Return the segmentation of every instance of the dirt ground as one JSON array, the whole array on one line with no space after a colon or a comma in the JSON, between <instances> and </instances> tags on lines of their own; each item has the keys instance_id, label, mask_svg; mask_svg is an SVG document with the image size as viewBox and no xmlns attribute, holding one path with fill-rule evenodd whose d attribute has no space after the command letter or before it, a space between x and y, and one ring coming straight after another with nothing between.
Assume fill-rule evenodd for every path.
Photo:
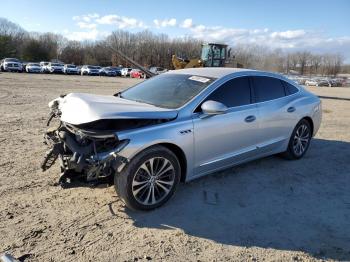
<instances>
[{"instance_id":1,"label":"dirt ground","mask_svg":"<svg viewBox=\"0 0 350 262\"><path fill-rule=\"evenodd\" d=\"M0 253L9 252L22 261L166 261L287 261L350 260L350 88L311 88L318 95L335 97L340 99L323 99L323 120L321 128L312 143L309 151L303 159L298 161L288 161L275 156L255 161L208 176L180 186L174 197L164 206L152 212L132 212L125 209L112 187L103 186L95 187L83 186L67 189L57 186L59 171L58 165L44 173L38 168L46 149L42 142L48 110L47 103L60 94L72 92L88 92L102 94L111 94L140 80L118 78L0 73L0 200Z\"/></svg>"}]
</instances>

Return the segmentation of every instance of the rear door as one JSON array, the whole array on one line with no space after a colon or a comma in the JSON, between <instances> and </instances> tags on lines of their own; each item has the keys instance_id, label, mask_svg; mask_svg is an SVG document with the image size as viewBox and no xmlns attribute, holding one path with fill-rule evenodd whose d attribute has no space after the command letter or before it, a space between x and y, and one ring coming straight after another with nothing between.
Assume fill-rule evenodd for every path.
<instances>
[{"instance_id":1,"label":"rear door","mask_svg":"<svg viewBox=\"0 0 350 262\"><path fill-rule=\"evenodd\" d=\"M218 88L203 101L211 100L223 103L228 107L227 113L204 117L204 119L199 105L193 118L194 127L195 165L195 174L199 175L223 168L245 160L254 154L256 150L256 137L258 133L257 114L257 110L256 105L252 103L252 98L249 77L240 77L228 81Z\"/></svg>"},{"instance_id":2,"label":"rear door","mask_svg":"<svg viewBox=\"0 0 350 262\"><path fill-rule=\"evenodd\" d=\"M287 83L277 78L266 76L254 76L252 79L252 83L257 102L257 106L259 119L259 131L258 142L257 144L259 153L265 153L284 150L284 146L288 143L290 135L297 121L298 121L296 113L295 99L294 99L286 85ZM291 92L299 91L294 87L295 90Z\"/></svg>"}]
</instances>

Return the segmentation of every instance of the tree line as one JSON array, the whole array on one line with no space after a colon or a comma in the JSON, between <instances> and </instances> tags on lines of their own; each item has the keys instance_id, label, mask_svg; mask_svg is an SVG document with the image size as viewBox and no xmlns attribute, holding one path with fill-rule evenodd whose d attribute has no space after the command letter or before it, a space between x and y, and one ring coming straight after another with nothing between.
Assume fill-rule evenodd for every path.
<instances>
[{"instance_id":1,"label":"tree line","mask_svg":"<svg viewBox=\"0 0 350 262\"><path fill-rule=\"evenodd\" d=\"M188 38L171 38L165 34L155 34L147 30L135 33L119 30L113 32L103 40L97 41L70 41L60 34L27 32L18 25L0 17L0 58L15 57L25 61L44 61L59 60L65 63L71 63L79 65L86 64L106 66L113 65L129 66L108 47L116 48L140 64L146 66L158 66L170 69L172 68L171 58L173 54L185 59L196 58L200 57L202 40ZM280 49L270 49L263 45L237 44L231 48L231 54L234 58L234 62L241 64L247 68L265 70L286 73L291 73L329 75L335 75L341 72L350 73L349 65L343 65L344 59L340 54L317 54L307 51L286 52Z\"/></svg>"}]
</instances>

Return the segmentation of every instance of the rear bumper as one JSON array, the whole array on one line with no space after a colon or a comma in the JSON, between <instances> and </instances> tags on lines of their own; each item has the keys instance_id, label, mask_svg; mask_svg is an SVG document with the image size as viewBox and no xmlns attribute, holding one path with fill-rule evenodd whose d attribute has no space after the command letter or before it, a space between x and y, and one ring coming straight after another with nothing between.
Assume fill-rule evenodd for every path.
<instances>
[{"instance_id":1,"label":"rear bumper","mask_svg":"<svg viewBox=\"0 0 350 262\"><path fill-rule=\"evenodd\" d=\"M22 67L18 67L8 66L4 66L4 70L7 71L22 71L23 70Z\"/></svg>"},{"instance_id":2,"label":"rear bumper","mask_svg":"<svg viewBox=\"0 0 350 262\"><path fill-rule=\"evenodd\" d=\"M68 74L78 74L78 71L76 70L66 70L65 73Z\"/></svg>"},{"instance_id":3,"label":"rear bumper","mask_svg":"<svg viewBox=\"0 0 350 262\"><path fill-rule=\"evenodd\" d=\"M315 109L312 117L313 123L313 135L314 137L317 133L320 127L322 120L322 104L320 101L320 103L317 110Z\"/></svg>"},{"instance_id":4,"label":"rear bumper","mask_svg":"<svg viewBox=\"0 0 350 262\"><path fill-rule=\"evenodd\" d=\"M105 75L110 76L115 76L118 75L114 72L105 72Z\"/></svg>"},{"instance_id":5,"label":"rear bumper","mask_svg":"<svg viewBox=\"0 0 350 262\"><path fill-rule=\"evenodd\" d=\"M50 69L49 72L52 73L63 73L63 69Z\"/></svg>"},{"instance_id":6,"label":"rear bumper","mask_svg":"<svg viewBox=\"0 0 350 262\"><path fill-rule=\"evenodd\" d=\"M28 72L33 73L39 73L43 70L39 69L27 69Z\"/></svg>"}]
</instances>

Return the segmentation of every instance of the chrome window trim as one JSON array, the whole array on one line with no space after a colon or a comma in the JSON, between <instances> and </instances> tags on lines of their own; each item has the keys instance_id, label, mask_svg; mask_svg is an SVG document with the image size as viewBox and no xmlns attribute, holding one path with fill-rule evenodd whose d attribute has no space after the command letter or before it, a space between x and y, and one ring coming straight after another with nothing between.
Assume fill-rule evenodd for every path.
<instances>
[{"instance_id":1,"label":"chrome window trim","mask_svg":"<svg viewBox=\"0 0 350 262\"><path fill-rule=\"evenodd\" d=\"M252 86L252 82L250 78L250 86L251 92L255 97L251 97L252 103L245 105L230 107L228 107L228 109L244 107L244 106L253 105L257 105L268 102L274 101L285 98L294 96L300 93L301 92L301 88L293 83L284 78L283 76L281 77L277 75L271 75L261 72L253 71L248 72L250 73L245 72L241 74L234 73L218 79L211 84L205 89L207 90L213 85L217 82L219 82L218 86L214 89L209 92L194 108L191 113L195 115L199 113L195 112L195 111L200 104L206 99L215 91L227 82L236 78L243 77L255 77L253 76L270 77L275 78L281 80L279 81L284 81L292 85L297 88L298 91L295 93L287 95L286 96L273 99L260 102L256 102L256 95L254 93L254 86ZM220 83L221 81L219 80L224 80ZM201 91L204 92L205 90ZM199 93L198 96L200 95Z\"/></svg>"}]
</instances>

